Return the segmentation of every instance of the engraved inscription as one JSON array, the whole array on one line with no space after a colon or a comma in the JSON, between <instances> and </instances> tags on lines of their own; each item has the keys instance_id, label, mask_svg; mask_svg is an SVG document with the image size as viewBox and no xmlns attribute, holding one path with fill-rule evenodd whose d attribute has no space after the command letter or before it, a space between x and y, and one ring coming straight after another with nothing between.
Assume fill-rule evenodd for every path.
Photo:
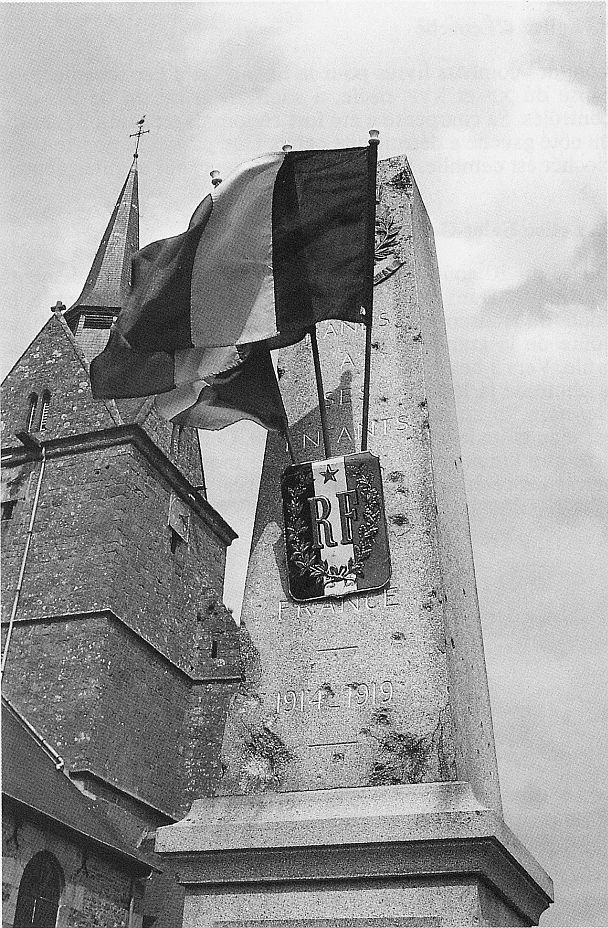
<instances>
[{"instance_id":1,"label":"engraved inscription","mask_svg":"<svg viewBox=\"0 0 608 928\"><path fill-rule=\"evenodd\" d=\"M389 679L379 684L372 682L371 684L363 683L353 683L348 685L348 707L355 705L360 707L369 704L373 706L390 704L393 699L393 684Z\"/></svg>"},{"instance_id":2,"label":"engraved inscription","mask_svg":"<svg viewBox=\"0 0 608 928\"><path fill-rule=\"evenodd\" d=\"M327 710L361 708L368 705L375 707L392 703L394 694L394 687L392 681L386 680L379 683L375 681L364 683L355 682L343 684L337 692L328 684L318 688L315 693L311 694L302 690L298 691L290 689L276 694L276 714L283 712L321 712Z\"/></svg>"},{"instance_id":3,"label":"engraved inscription","mask_svg":"<svg viewBox=\"0 0 608 928\"><path fill-rule=\"evenodd\" d=\"M322 333L322 337L323 339L334 336L343 336L346 334L361 332L361 327L356 323L344 321L337 322L337 321L327 323Z\"/></svg>"},{"instance_id":4,"label":"engraved inscription","mask_svg":"<svg viewBox=\"0 0 608 928\"><path fill-rule=\"evenodd\" d=\"M351 611L358 612L362 609L372 610L379 606L392 607L399 605L399 589L395 587L389 587L381 591L364 594L354 595L345 600L330 600L320 603L311 603L307 605L295 603L291 601L279 601L277 609L279 622L288 613L295 611L297 619L307 616L322 615L328 613L339 615L344 615Z\"/></svg>"},{"instance_id":5,"label":"engraved inscription","mask_svg":"<svg viewBox=\"0 0 608 928\"><path fill-rule=\"evenodd\" d=\"M368 436L387 436L390 431L404 431L409 427L406 414L395 416L382 417L369 423ZM346 427L337 427L329 426L328 431L335 442L359 440L361 436L361 427L359 423L355 423L352 432ZM313 435L306 432L302 432L302 450L321 447L321 433L318 429ZM332 401L328 406L334 405Z\"/></svg>"}]
</instances>

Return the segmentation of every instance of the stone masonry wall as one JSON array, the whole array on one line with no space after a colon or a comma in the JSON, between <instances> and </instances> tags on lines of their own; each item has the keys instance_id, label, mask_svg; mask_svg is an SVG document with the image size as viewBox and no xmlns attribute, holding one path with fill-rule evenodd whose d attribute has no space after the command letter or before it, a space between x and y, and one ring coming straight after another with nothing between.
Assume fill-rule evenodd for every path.
<instances>
[{"instance_id":1,"label":"stone masonry wall","mask_svg":"<svg viewBox=\"0 0 608 928\"><path fill-rule=\"evenodd\" d=\"M192 671L198 611L207 605L210 590L221 591L225 564L225 545L194 511L190 513L190 535L188 543L179 541L175 551L171 551L172 533L167 521L172 490L137 449L124 445L48 458L20 602L18 620L111 609L186 671ZM25 532L33 501L39 464L5 469L7 482L21 474L21 491L4 544L4 619L10 611L25 541Z\"/></svg>"},{"instance_id":2,"label":"stone masonry wall","mask_svg":"<svg viewBox=\"0 0 608 928\"><path fill-rule=\"evenodd\" d=\"M40 437L63 437L117 425L104 402L93 400L88 374L72 342L64 332L60 321L53 316L47 323L12 369L3 382L2 438L4 446L19 444L14 438L15 433L26 428L30 394L35 393L39 399L37 414L32 425L32 431L38 432L41 398L45 390L49 391L51 397L45 429Z\"/></svg>"},{"instance_id":3,"label":"stone masonry wall","mask_svg":"<svg viewBox=\"0 0 608 928\"><path fill-rule=\"evenodd\" d=\"M105 402L93 399L87 361L64 321L53 315L3 381L2 438L5 447L20 444L14 435L28 426L30 397L34 394L39 398L30 429L40 440L65 437L141 420L142 426L156 444L196 487L205 487L197 431L184 427L175 441L173 426L155 411L151 398L139 398ZM50 397L44 423L41 422L43 394L48 393Z\"/></svg>"},{"instance_id":4,"label":"stone masonry wall","mask_svg":"<svg viewBox=\"0 0 608 928\"><path fill-rule=\"evenodd\" d=\"M44 474L5 677L5 693L66 760L90 793L99 797L112 821L135 848L162 821L185 814L193 798L210 793L219 772L219 752L226 710L238 668L237 629L221 602L227 540L189 505L187 497L176 496L163 469L132 444L95 447L104 431L137 421L159 449L204 496L204 480L197 431L176 429L156 414L149 399L101 402L93 400L86 362L62 319L53 315L3 382L3 448L22 448L16 433L28 428L48 448ZM13 604L41 465L40 459L12 465L10 452L2 476L3 524L3 633ZM99 866L90 890L65 888L68 901L60 913L59 926L122 926L128 923L122 897L113 897L112 875ZM158 928L176 928L181 922L182 890L167 873L156 875L147 885L144 911ZM186 542L169 525L169 509L176 500L178 513L189 513L189 536ZM79 851L72 849L75 867L67 850L61 860L67 875L80 865ZM79 438L78 448L57 447L56 439ZM31 394L38 396L32 423L28 414ZM21 873L9 850L8 872ZM51 397L41 422L43 394ZM8 913L15 904L8 886Z\"/></svg>"},{"instance_id":5,"label":"stone masonry wall","mask_svg":"<svg viewBox=\"0 0 608 928\"><path fill-rule=\"evenodd\" d=\"M19 623L15 629L5 680L5 691L14 704L56 748L72 770L88 770L124 791L176 818L186 812L194 797L208 794L218 773L218 756L227 704L232 689L221 683L195 686L193 693L191 680L112 617L100 615L74 619Z\"/></svg>"}]
</instances>

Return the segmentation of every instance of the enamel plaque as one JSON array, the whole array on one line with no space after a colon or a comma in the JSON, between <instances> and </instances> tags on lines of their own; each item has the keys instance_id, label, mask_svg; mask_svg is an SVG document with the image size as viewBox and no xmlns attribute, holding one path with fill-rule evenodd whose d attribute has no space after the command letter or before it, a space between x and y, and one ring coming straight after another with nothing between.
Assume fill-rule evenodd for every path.
<instances>
[{"instance_id":1,"label":"enamel plaque","mask_svg":"<svg viewBox=\"0 0 608 928\"><path fill-rule=\"evenodd\" d=\"M382 589L390 580L390 561L379 459L367 451L321 461L292 465L285 470L281 479L289 589L292 598L300 602Z\"/></svg>"}]
</instances>

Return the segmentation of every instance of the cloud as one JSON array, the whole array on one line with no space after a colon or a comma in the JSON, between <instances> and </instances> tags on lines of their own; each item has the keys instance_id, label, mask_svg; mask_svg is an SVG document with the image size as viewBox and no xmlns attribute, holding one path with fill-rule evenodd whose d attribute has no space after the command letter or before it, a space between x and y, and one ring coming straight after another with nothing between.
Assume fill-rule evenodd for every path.
<instances>
[{"instance_id":1,"label":"cloud","mask_svg":"<svg viewBox=\"0 0 608 928\"><path fill-rule=\"evenodd\" d=\"M152 134L145 137L141 159L142 243L182 231L196 203L207 191L210 169L226 171L245 158L288 142L299 148L363 144L372 124L382 129L381 158L407 151L435 225L445 269L451 273L451 254L460 252L474 271L474 305L498 282L503 288L522 283L533 271L549 273L600 217L599 177L603 177L602 128L579 82L567 71L540 68L534 56L545 39L539 29L546 22L572 23L571 41L593 29L565 3L563 13L544 4L312 3L289 4L5 4L1 12L9 37L1 65L5 79L4 156L20 169L12 172L4 222L7 240L15 244L27 229L25 249L14 252L10 263L25 269L3 280L5 306L22 305L16 327L29 339L46 317L46 305L60 297L68 304L79 292L129 163L133 122L145 111ZM64 236L75 243L67 262L59 244Z\"/></svg>"},{"instance_id":2,"label":"cloud","mask_svg":"<svg viewBox=\"0 0 608 928\"><path fill-rule=\"evenodd\" d=\"M552 276L542 271L535 271L519 285L502 290L497 290L486 297L483 306L484 312L495 319L507 323L528 318L549 321L556 311L575 313L587 311L597 314L604 312L606 301L606 224L599 224L585 236L573 253L571 260Z\"/></svg>"},{"instance_id":3,"label":"cloud","mask_svg":"<svg viewBox=\"0 0 608 928\"><path fill-rule=\"evenodd\" d=\"M606 799L603 786L606 749L604 725L606 627L603 618L607 594L605 567L608 543L605 409L601 385L604 377L603 322L584 308L580 314L562 306L554 313L489 318L481 313L458 325L451 343L473 543L505 815L510 826L554 878L558 903L542 920L546 925L602 925L602 875L592 848L600 847Z\"/></svg>"},{"instance_id":4,"label":"cloud","mask_svg":"<svg viewBox=\"0 0 608 928\"><path fill-rule=\"evenodd\" d=\"M530 58L533 65L547 71L567 75L585 90L589 102L604 109L606 104L605 79L606 48L605 43L605 4L598 2L578 2L574 3L547 3L539 20L531 24L531 34L533 41Z\"/></svg>"}]
</instances>

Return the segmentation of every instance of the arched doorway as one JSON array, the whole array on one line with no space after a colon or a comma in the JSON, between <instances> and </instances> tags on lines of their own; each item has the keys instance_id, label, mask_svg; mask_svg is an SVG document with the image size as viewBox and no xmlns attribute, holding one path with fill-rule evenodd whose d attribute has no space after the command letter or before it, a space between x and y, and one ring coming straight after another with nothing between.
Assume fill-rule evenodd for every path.
<instances>
[{"instance_id":1,"label":"arched doorway","mask_svg":"<svg viewBox=\"0 0 608 928\"><path fill-rule=\"evenodd\" d=\"M25 867L20 883L13 928L53 928L56 924L59 902L64 880L61 868L55 857L46 850L36 854Z\"/></svg>"}]
</instances>

